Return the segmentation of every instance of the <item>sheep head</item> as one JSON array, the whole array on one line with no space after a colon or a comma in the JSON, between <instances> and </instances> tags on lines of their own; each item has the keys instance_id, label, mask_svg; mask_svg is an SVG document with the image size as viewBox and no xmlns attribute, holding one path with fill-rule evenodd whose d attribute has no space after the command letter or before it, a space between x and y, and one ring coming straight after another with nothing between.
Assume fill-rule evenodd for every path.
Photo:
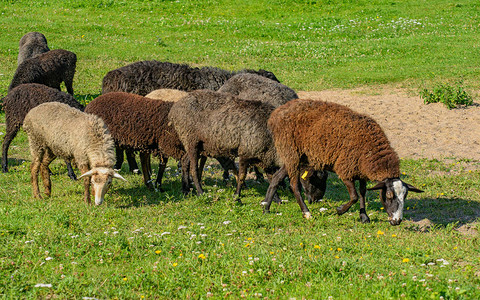
<instances>
[{"instance_id":1,"label":"sheep head","mask_svg":"<svg viewBox=\"0 0 480 300\"><path fill-rule=\"evenodd\" d=\"M398 225L401 223L403 216L403 212L404 202L406 198L409 191L420 193L424 191L420 190L413 186L404 182L398 178L390 178L382 181L378 183L373 187L367 190L380 190L380 199L389 217L389 221L391 225Z\"/></svg>"},{"instance_id":2,"label":"sheep head","mask_svg":"<svg viewBox=\"0 0 480 300\"><path fill-rule=\"evenodd\" d=\"M121 175L116 172L111 168L103 167L95 167L80 176L79 178L86 177L90 177L91 184L95 197L95 205L100 205L104 202L104 197L110 186L113 178L117 178L126 181Z\"/></svg>"}]
</instances>

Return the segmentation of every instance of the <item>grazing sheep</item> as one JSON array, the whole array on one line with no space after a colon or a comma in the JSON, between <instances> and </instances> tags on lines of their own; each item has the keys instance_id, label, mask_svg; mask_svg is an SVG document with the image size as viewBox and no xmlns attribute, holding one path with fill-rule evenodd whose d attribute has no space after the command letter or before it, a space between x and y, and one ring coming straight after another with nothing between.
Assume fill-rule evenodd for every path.
<instances>
[{"instance_id":1,"label":"grazing sheep","mask_svg":"<svg viewBox=\"0 0 480 300\"><path fill-rule=\"evenodd\" d=\"M169 122L167 117L170 110L174 103L158 100L149 99L139 95L121 92L113 92L99 96L87 105L85 112L94 114L102 118L109 129L117 147L125 148L134 151L139 151L141 160L144 182L147 187L153 188L150 178L150 173L149 153L157 154L160 158L160 164L157 179L157 185L160 186L164 170L169 157L182 161L183 165L187 166L188 163L183 146L174 128ZM186 170L182 170L182 189L184 193L189 193L188 179Z\"/></svg>"},{"instance_id":2,"label":"grazing sheep","mask_svg":"<svg viewBox=\"0 0 480 300\"><path fill-rule=\"evenodd\" d=\"M40 83L59 90L62 82L64 82L69 94L73 95L73 80L75 72L77 58L75 53L61 49L55 49L25 60L18 66L13 78L9 87L9 91L20 84L29 83Z\"/></svg>"},{"instance_id":3,"label":"grazing sheep","mask_svg":"<svg viewBox=\"0 0 480 300\"><path fill-rule=\"evenodd\" d=\"M278 81L273 73L260 69L259 71L251 70L242 70L238 72L233 72L212 67L202 67L204 68L191 67L185 64L180 64L151 60L153 61L139 61L111 71L106 74L102 82L102 95L111 92L126 92L144 96L157 89L165 89L165 88L182 90L186 92L201 89L218 90L228 79L238 73L255 73L269 78ZM127 152L127 159L129 163L130 172L139 169L132 153ZM123 161L123 152L117 154L117 158L122 160L117 160L116 169L120 168Z\"/></svg>"},{"instance_id":4,"label":"grazing sheep","mask_svg":"<svg viewBox=\"0 0 480 300\"><path fill-rule=\"evenodd\" d=\"M159 89L151 92L145 96L146 98L155 99L172 102L176 102L187 95L188 95L188 93L184 91L175 89Z\"/></svg>"},{"instance_id":5,"label":"grazing sheep","mask_svg":"<svg viewBox=\"0 0 480 300\"><path fill-rule=\"evenodd\" d=\"M180 64L151 60L153 61L139 61L111 71L106 74L102 82L102 94L110 92L128 92L144 96L154 90L165 88L176 89L186 91L190 91L202 89L218 90L229 78L238 73L255 73L272 79L278 81L273 73L260 69L259 71L251 70L242 70L238 72L232 72L212 67L205 67L201 68L191 67L185 64Z\"/></svg>"},{"instance_id":6,"label":"grazing sheep","mask_svg":"<svg viewBox=\"0 0 480 300\"><path fill-rule=\"evenodd\" d=\"M3 141L2 150L2 172L8 172L8 150L11 143L24 121L24 118L31 109L45 102L59 102L67 104L75 108L83 111L83 107L73 96L44 85L35 83L28 84L22 84L12 89L4 99L3 97L3 108L5 112L6 126L6 133ZM67 164L69 175L72 179L76 179L70 164Z\"/></svg>"},{"instance_id":7,"label":"grazing sheep","mask_svg":"<svg viewBox=\"0 0 480 300\"><path fill-rule=\"evenodd\" d=\"M82 174L79 178L84 177L84 201L90 205L90 181L92 186L96 205L103 204L104 196L111 184L112 178L126 180L112 169L115 159L113 140L102 120L96 116L84 113L63 103L55 102L50 102L39 105L31 110L25 118L23 127L28 136L32 158L31 175L33 194L35 198L41 198L38 182L38 174L40 170L46 195L51 196L51 183L48 165L58 156L66 160L75 160Z\"/></svg>"},{"instance_id":8,"label":"grazing sheep","mask_svg":"<svg viewBox=\"0 0 480 300\"><path fill-rule=\"evenodd\" d=\"M260 75L247 73L242 73L234 76L227 80L223 86L217 92L229 93L237 96L242 99L255 100L270 104L276 107L280 106L293 99L297 99L298 96L294 90L276 81ZM256 179L259 180L263 179L263 176L254 165L254 170L256 174Z\"/></svg>"},{"instance_id":9,"label":"grazing sheep","mask_svg":"<svg viewBox=\"0 0 480 300\"><path fill-rule=\"evenodd\" d=\"M47 43L46 37L42 33L36 32L29 32L22 37L19 42L19 52L17 61L19 65L25 60L36 56L45 52L51 51L50 50Z\"/></svg>"},{"instance_id":10,"label":"grazing sheep","mask_svg":"<svg viewBox=\"0 0 480 300\"><path fill-rule=\"evenodd\" d=\"M237 96L243 99L256 100L271 104L275 107L282 105L291 100L299 98L294 90L278 82L263 76L260 76L256 74L242 73L234 76L227 80L223 86L217 92L229 93Z\"/></svg>"},{"instance_id":11,"label":"grazing sheep","mask_svg":"<svg viewBox=\"0 0 480 300\"><path fill-rule=\"evenodd\" d=\"M380 182L372 190L381 189L380 198L389 216L391 225L398 225L402 221L403 207L408 191L418 192L422 191L400 180L399 159L379 125L370 117L357 113L342 105L320 101L297 99L282 105L273 112L268 122L268 126L272 133L278 155L284 164L280 170L273 177L265 199L264 211L268 212L276 186L288 173L292 189L304 216L309 219L311 215L300 194L299 187L300 175L305 176L309 173L301 175L301 166L316 170L334 171L347 187L350 197L349 202L337 208L337 213L341 215L360 199L360 220L365 223L370 221L365 209L366 181L371 180ZM355 180L359 180L360 198L358 195L355 186Z\"/></svg>"},{"instance_id":12,"label":"grazing sheep","mask_svg":"<svg viewBox=\"0 0 480 300\"><path fill-rule=\"evenodd\" d=\"M272 139L267 127L267 119L274 108L270 105L259 101L242 100L234 95L205 90L191 92L173 105L170 111L169 118L173 124L184 146L190 160L190 169L198 194L202 194L203 190L198 179L197 170L198 154L213 157L225 157L233 159L237 156L239 157L239 177L235 194L239 201L241 188L245 180L248 164L257 164L265 170L267 174L273 174L273 170L278 163Z\"/></svg>"}]
</instances>

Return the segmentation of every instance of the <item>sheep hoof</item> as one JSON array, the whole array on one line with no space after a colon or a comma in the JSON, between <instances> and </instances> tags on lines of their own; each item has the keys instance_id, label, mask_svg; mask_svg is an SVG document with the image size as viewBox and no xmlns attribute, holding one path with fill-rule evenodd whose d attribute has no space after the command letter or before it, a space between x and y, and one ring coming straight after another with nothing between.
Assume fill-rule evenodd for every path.
<instances>
[{"instance_id":1,"label":"sheep hoof","mask_svg":"<svg viewBox=\"0 0 480 300\"><path fill-rule=\"evenodd\" d=\"M140 170L139 169L135 169L131 172L135 174L140 174Z\"/></svg>"},{"instance_id":2,"label":"sheep hoof","mask_svg":"<svg viewBox=\"0 0 480 300\"><path fill-rule=\"evenodd\" d=\"M265 206L269 203L265 201L264 201L260 203L261 206Z\"/></svg>"},{"instance_id":3,"label":"sheep hoof","mask_svg":"<svg viewBox=\"0 0 480 300\"><path fill-rule=\"evenodd\" d=\"M345 213L345 212L349 209L345 210L343 205L336 208L336 210L338 215L341 215Z\"/></svg>"},{"instance_id":4,"label":"sheep hoof","mask_svg":"<svg viewBox=\"0 0 480 300\"><path fill-rule=\"evenodd\" d=\"M370 223L370 218L365 214L360 214L360 219L362 223Z\"/></svg>"},{"instance_id":5,"label":"sheep hoof","mask_svg":"<svg viewBox=\"0 0 480 300\"><path fill-rule=\"evenodd\" d=\"M311 213L309 212L304 212L303 215L304 218L307 219L311 219L312 217Z\"/></svg>"}]
</instances>

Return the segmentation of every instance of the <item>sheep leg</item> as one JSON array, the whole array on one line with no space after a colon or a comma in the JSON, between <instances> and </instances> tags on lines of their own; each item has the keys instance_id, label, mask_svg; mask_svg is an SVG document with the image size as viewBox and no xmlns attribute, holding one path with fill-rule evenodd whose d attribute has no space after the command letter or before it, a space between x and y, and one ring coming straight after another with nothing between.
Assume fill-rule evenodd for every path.
<instances>
[{"instance_id":1,"label":"sheep leg","mask_svg":"<svg viewBox=\"0 0 480 300\"><path fill-rule=\"evenodd\" d=\"M73 86L73 80L75 72L73 69L73 72L69 71L66 72L64 80L65 86L67 90L68 93L73 96L74 95Z\"/></svg>"},{"instance_id":2,"label":"sheep leg","mask_svg":"<svg viewBox=\"0 0 480 300\"><path fill-rule=\"evenodd\" d=\"M207 157L205 156L201 156L199 160L198 170L198 174L200 181L203 175L204 168L207 160Z\"/></svg>"},{"instance_id":3,"label":"sheep leg","mask_svg":"<svg viewBox=\"0 0 480 300\"><path fill-rule=\"evenodd\" d=\"M84 176L84 200L85 204L89 205L91 204L90 195L90 182L91 178L90 176L86 176L85 178ZM88 165L81 165L80 164L79 169L82 175L89 171L89 169Z\"/></svg>"},{"instance_id":4,"label":"sheep leg","mask_svg":"<svg viewBox=\"0 0 480 300\"><path fill-rule=\"evenodd\" d=\"M50 171L48 167L50 164L55 158L55 156L51 150L47 150L43 158L42 162L40 166L40 171L44 187L44 192L47 197L50 197L51 193L51 186Z\"/></svg>"},{"instance_id":5,"label":"sheep leg","mask_svg":"<svg viewBox=\"0 0 480 300\"><path fill-rule=\"evenodd\" d=\"M122 166L124 159L124 154L123 149L122 149L117 145L119 144L115 144L116 160L116 164L115 162L114 169L116 170L120 170Z\"/></svg>"},{"instance_id":6,"label":"sheep leg","mask_svg":"<svg viewBox=\"0 0 480 300\"><path fill-rule=\"evenodd\" d=\"M160 156L159 159L159 163L158 172L156 180L156 186L161 192L165 192L164 191L161 187L163 175L167 164L168 162L168 156Z\"/></svg>"},{"instance_id":7,"label":"sheep leg","mask_svg":"<svg viewBox=\"0 0 480 300\"><path fill-rule=\"evenodd\" d=\"M272 177L269 186L267 190L265 200L260 204L263 205L263 211L264 213L268 213L270 208L271 203L276 192L278 185L286 178L287 174L287 172L285 166L282 166Z\"/></svg>"},{"instance_id":8,"label":"sheep leg","mask_svg":"<svg viewBox=\"0 0 480 300\"><path fill-rule=\"evenodd\" d=\"M140 152L140 159L142 168L144 184L146 185L148 189L153 189L154 187L152 183L151 176L151 172L149 172L150 166L150 153L146 152Z\"/></svg>"},{"instance_id":9,"label":"sheep leg","mask_svg":"<svg viewBox=\"0 0 480 300\"><path fill-rule=\"evenodd\" d=\"M234 160L232 160L228 158L218 157L217 160L220 164L222 167L224 171L222 176L224 181L228 181L229 179L229 170L232 170L234 174L237 181L238 181L238 170L235 164Z\"/></svg>"},{"instance_id":10,"label":"sheep leg","mask_svg":"<svg viewBox=\"0 0 480 300\"><path fill-rule=\"evenodd\" d=\"M370 223L370 220L366 212L365 202L366 198L366 180L359 180L359 184L360 200L360 219L362 223Z\"/></svg>"},{"instance_id":11,"label":"sheep leg","mask_svg":"<svg viewBox=\"0 0 480 300\"><path fill-rule=\"evenodd\" d=\"M307 219L311 219L311 214L303 199L301 195L300 186L300 174L297 173L299 172L294 172L298 174L292 174L292 176L290 176L290 184L295 197L302 211L303 217Z\"/></svg>"},{"instance_id":12,"label":"sheep leg","mask_svg":"<svg viewBox=\"0 0 480 300\"><path fill-rule=\"evenodd\" d=\"M40 168L44 153L44 151L43 150L38 153L36 153L32 159L31 168L31 177L32 189L34 198L42 199L39 188L38 183L38 176Z\"/></svg>"},{"instance_id":13,"label":"sheep leg","mask_svg":"<svg viewBox=\"0 0 480 300\"><path fill-rule=\"evenodd\" d=\"M189 164L188 155L186 154L182 157L181 162L182 166L182 191L184 195L188 194L190 191L190 183L188 171L189 169Z\"/></svg>"},{"instance_id":14,"label":"sheep leg","mask_svg":"<svg viewBox=\"0 0 480 300\"><path fill-rule=\"evenodd\" d=\"M19 130L19 126L9 126L8 122L7 120L7 125L6 132L3 143L2 148L2 169L3 173L9 172L8 171L8 150L11 143L17 134L18 130Z\"/></svg>"},{"instance_id":15,"label":"sheep leg","mask_svg":"<svg viewBox=\"0 0 480 300\"><path fill-rule=\"evenodd\" d=\"M265 182L264 176L263 175L259 170L257 166L255 166L253 167L256 177L256 181L263 182Z\"/></svg>"},{"instance_id":16,"label":"sheep leg","mask_svg":"<svg viewBox=\"0 0 480 300\"><path fill-rule=\"evenodd\" d=\"M67 169L68 174L69 178L75 181L77 180L76 174L75 173L71 164L72 163L67 161L66 163Z\"/></svg>"},{"instance_id":17,"label":"sheep leg","mask_svg":"<svg viewBox=\"0 0 480 300\"><path fill-rule=\"evenodd\" d=\"M356 203L358 200L358 195L356 190L354 181L352 180L343 180L343 182L347 188L348 192L350 196L350 201L336 208L338 216L339 215L341 215L348 211L352 205Z\"/></svg>"},{"instance_id":18,"label":"sheep leg","mask_svg":"<svg viewBox=\"0 0 480 300\"><path fill-rule=\"evenodd\" d=\"M201 186L200 181L201 180L198 176L198 146L196 145L192 148L194 149L189 149L188 154L189 152L190 166L190 170L197 192L197 194L200 195L204 192Z\"/></svg>"},{"instance_id":19,"label":"sheep leg","mask_svg":"<svg viewBox=\"0 0 480 300\"><path fill-rule=\"evenodd\" d=\"M241 189L245 182L246 177L247 173L248 164L247 160L242 157L239 157L239 169L237 185L236 192L235 191L234 197L239 204L241 204L242 203L240 199L241 195Z\"/></svg>"},{"instance_id":20,"label":"sheep leg","mask_svg":"<svg viewBox=\"0 0 480 300\"><path fill-rule=\"evenodd\" d=\"M277 191L276 190L273 196L273 201L277 203L281 203L281 200L279 196L278 195ZM270 183L272 179L273 174L269 171L265 171L266 173L268 182Z\"/></svg>"},{"instance_id":21,"label":"sheep leg","mask_svg":"<svg viewBox=\"0 0 480 300\"><path fill-rule=\"evenodd\" d=\"M127 150L129 149L125 150L127 160L129 167L130 172L137 174L139 174L139 168L135 159L135 154L133 150Z\"/></svg>"}]
</instances>

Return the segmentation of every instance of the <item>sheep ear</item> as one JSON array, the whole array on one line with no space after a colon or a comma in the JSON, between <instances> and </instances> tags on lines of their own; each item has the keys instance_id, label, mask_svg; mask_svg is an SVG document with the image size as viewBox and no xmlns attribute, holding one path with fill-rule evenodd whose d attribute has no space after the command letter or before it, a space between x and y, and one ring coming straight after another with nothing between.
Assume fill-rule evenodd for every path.
<instances>
[{"instance_id":1,"label":"sheep ear","mask_svg":"<svg viewBox=\"0 0 480 300\"><path fill-rule=\"evenodd\" d=\"M408 191L419 193L423 193L424 191L417 188L407 183L405 183L408 189Z\"/></svg>"},{"instance_id":2,"label":"sheep ear","mask_svg":"<svg viewBox=\"0 0 480 300\"><path fill-rule=\"evenodd\" d=\"M94 171L93 169L85 173L78 177L79 180L81 178L84 177L92 176Z\"/></svg>"},{"instance_id":3,"label":"sheep ear","mask_svg":"<svg viewBox=\"0 0 480 300\"><path fill-rule=\"evenodd\" d=\"M369 190L379 190L385 188L385 182L381 181L382 182L378 182L374 187L366 189Z\"/></svg>"},{"instance_id":4,"label":"sheep ear","mask_svg":"<svg viewBox=\"0 0 480 300\"><path fill-rule=\"evenodd\" d=\"M126 182L127 182L127 180L121 176L121 175L116 172L114 172L113 177L114 178L120 179Z\"/></svg>"}]
</instances>

